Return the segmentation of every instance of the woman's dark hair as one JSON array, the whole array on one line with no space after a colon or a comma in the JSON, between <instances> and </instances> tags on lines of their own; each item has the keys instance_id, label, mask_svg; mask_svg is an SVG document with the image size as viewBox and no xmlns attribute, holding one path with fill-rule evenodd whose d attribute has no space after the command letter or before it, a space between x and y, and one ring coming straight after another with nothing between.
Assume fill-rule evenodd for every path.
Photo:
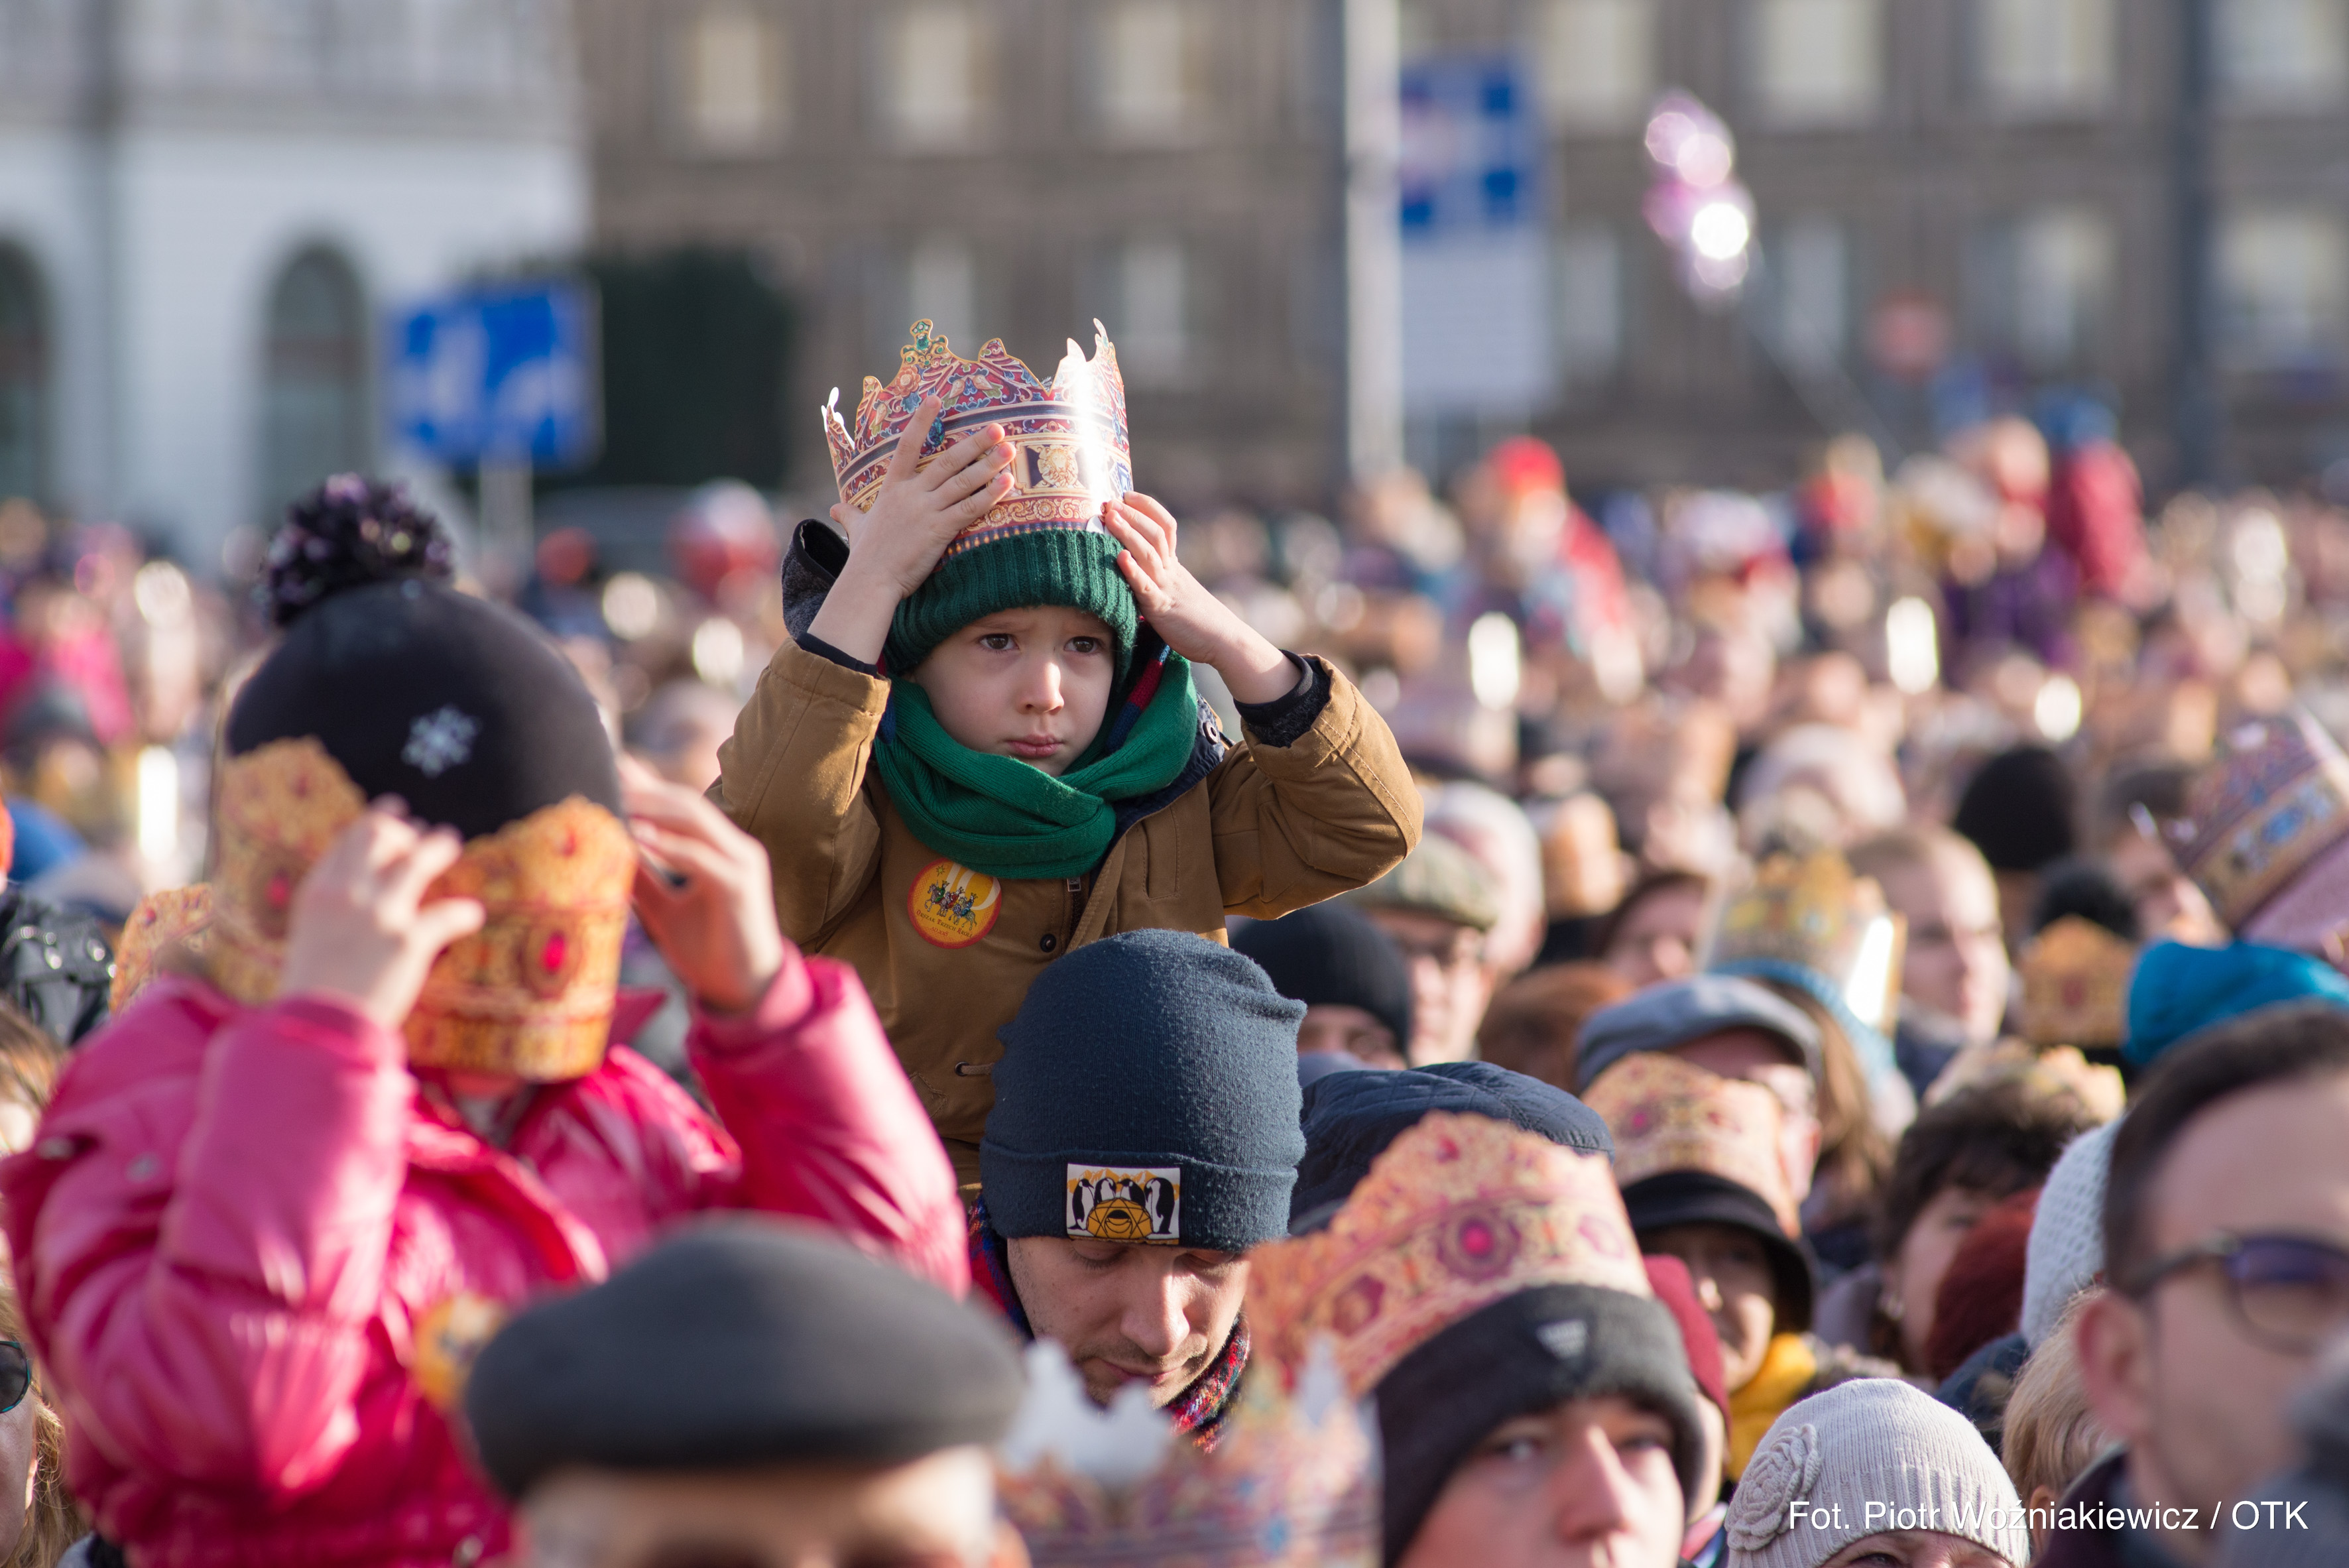
<instances>
[{"instance_id":1,"label":"woman's dark hair","mask_svg":"<svg viewBox=\"0 0 2349 1568\"><path fill-rule=\"evenodd\" d=\"M1625 894L1614 910L1602 917L1591 937L1590 955L1602 961L1634 910L1641 902L1664 892L1691 888L1708 894L1713 884L1699 873L1679 870L1653 871L1640 877Z\"/></svg>"},{"instance_id":2,"label":"woman's dark hair","mask_svg":"<svg viewBox=\"0 0 2349 1568\"><path fill-rule=\"evenodd\" d=\"M1878 1260L1891 1262L1923 1209L1943 1190L1955 1186L2001 1200L2042 1184L2065 1146L2096 1122L2075 1099L2008 1080L1961 1091L1923 1111L1901 1137L1883 1193L1875 1238Z\"/></svg>"}]
</instances>

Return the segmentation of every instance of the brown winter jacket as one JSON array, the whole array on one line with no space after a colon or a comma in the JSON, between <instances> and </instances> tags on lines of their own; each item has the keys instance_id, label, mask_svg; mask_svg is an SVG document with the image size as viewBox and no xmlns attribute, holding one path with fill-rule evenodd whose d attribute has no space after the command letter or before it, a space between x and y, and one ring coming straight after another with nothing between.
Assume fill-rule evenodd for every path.
<instances>
[{"instance_id":1,"label":"brown winter jacket","mask_svg":"<svg viewBox=\"0 0 2349 1568\"><path fill-rule=\"evenodd\" d=\"M1014 1016L1033 976L1057 954L1111 934L1143 928L1186 929L1222 943L1226 914L1272 919L1375 880L1402 859L1420 838L1423 804L1389 728L1350 681L1317 659L1316 679L1329 684L1328 702L1300 738L1283 748L1247 740L1226 750L1197 783L1123 831L1093 874L1071 881L1023 879L1003 882L988 907L984 878L958 885L980 898L977 918L942 919L918 903L952 863L921 844L894 809L870 758L890 686L787 642L771 661L719 755L722 775L711 796L769 851L781 930L806 951L845 960L860 973L898 1056L967 1183L978 1181L978 1147L993 1099L988 1075L1002 1051L996 1032ZM1203 731L1198 764L1207 764L1222 737ZM1102 1019L1104 1048L1114 1048L1116 1020Z\"/></svg>"}]
</instances>

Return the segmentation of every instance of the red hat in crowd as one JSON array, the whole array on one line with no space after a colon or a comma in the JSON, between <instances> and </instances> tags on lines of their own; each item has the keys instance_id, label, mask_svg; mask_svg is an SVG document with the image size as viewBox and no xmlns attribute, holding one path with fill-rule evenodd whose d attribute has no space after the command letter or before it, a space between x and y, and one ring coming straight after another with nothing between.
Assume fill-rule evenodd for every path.
<instances>
[{"instance_id":1,"label":"red hat in crowd","mask_svg":"<svg viewBox=\"0 0 2349 1568\"><path fill-rule=\"evenodd\" d=\"M1683 1260L1669 1255L1643 1254L1642 1260L1654 1296L1669 1310L1677 1324L1686 1349L1691 1369L1700 1391L1721 1411L1725 1424L1729 1420L1728 1399L1723 1362L1717 1330L1698 1299L1692 1274Z\"/></svg>"}]
</instances>

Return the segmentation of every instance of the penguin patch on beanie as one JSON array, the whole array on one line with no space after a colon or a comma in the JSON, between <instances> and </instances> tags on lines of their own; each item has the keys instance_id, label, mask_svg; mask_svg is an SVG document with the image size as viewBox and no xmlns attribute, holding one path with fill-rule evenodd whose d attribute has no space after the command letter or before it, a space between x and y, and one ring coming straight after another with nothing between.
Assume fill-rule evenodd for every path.
<instances>
[{"instance_id":1,"label":"penguin patch on beanie","mask_svg":"<svg viewBox=\"0 0 2349 1568\"><path fill-rule=\"evenodd\" d=\"M1073 1237L1127 1243L1173 1244L1181 1241L1180 1214L1182 1171L1180 1167L1098 1167L1071 1162L1067 1167L1067 1233Z\"/></svg>"}]
</instances>

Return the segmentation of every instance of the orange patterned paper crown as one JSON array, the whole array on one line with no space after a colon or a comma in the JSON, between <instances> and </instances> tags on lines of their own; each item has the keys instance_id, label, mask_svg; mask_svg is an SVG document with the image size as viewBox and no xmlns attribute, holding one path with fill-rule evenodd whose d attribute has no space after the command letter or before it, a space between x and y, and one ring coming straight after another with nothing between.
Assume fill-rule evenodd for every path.
<instances>
[{"instance_id":1,"label":"orange patterned paper crown","mask_svg":"<svg viewBox=\"0 0 2349 1568\"><path fill-rule=\"evenodd\" d=\"M636 857L632 839L620 820L603 807L574 796L467 842L460 860L432 884L427 898L471 897L486 906L485 925L440 954L404 1027L410 1063L554 1081L583 1076L599 1064L606 1046ZM366 805L360 790L320 744L307 738L271 743L223 764L220 791L220 854L207 957L215 985L239 1001L259 1006L276 994L294 888Z\"/></svg>"},{"instance_id":2,"label":"orange patterned paper crown","mask_svg":"<svg viewBox=\"0 0 2349 1568\"><path fill-rule=\"evenodd\" d=\"M2138 953L2136 946L2099 924L2075 914L2051 923L2026 944L2018 965L2023 989L2022 1026L2024 1037L2037 1046L2118 1046L2125 1033L2127 988Z\"/></svg>"},{"instance_id":3,"label":"orange patterned paper crown","mask_svg":"<svg viewBox=\"0 0 2349 1568\"><path fill-rule=\"evenodd\" d=\"M1044 384L997 338L988 340L976 361L961 358L928 320L915 322L896 374L887 385L867 376L853 430L838 409L838 388L822 412L839 490L856 509L868 511L915 411L925 396L938 396L945 407L933 431L922 433L922 465L950 441L987 423L1001 423L1015 451L1012 490L948 547L952 555L1006 533L1047 528L1100 531L1102 503L1122 498L1133 486L1123 387L1113 346L1098 321L1095 356L1088 361L1072 339L1050 385Z\"/></svg>"},{"instance_id":4,"label":"orange patterned paper crown","mask_svg":"<svg viewBox=\"0 0 2349 1568\"><path fill-rule=\"evenodd\" d=\"M1028 1399L998 1459L998 1498L1002 1515L1019 1531L1036 1568L1377 1568L1381 1544L1379 1449L1375 1420L1352 1400L1327 1352L1303 1373L1293 1395L1274 1377L1248 1377L1212 1452L1175 1435L1164 1416L1133 1393L1104 1413L1092 1408L1060 1347L1046 1340L1030 1347Z\"/></svg>"},{"instance_id":5,"label":"orange patterned paper crown","mask_svg":"<svg viewBox=\"0 0 2349 1568\"><path fill-rule=\"evenodd\" d=\"M1546 1139L1483 1116L1437 1112L1425 1116L1384 1150L1324 1232L1268 1244L1252 1254L1247 1311L1259 1347L1293 1377L1316 1336L1327 1336L1352 1390L1365 1394L1406 1355L1440 1331L1505 1297L1547 1284L1600 1285L1644 1297L1651 1294L1628 1217L1607 1161L1575 1154Z\"/></svg>"},{"instance_id":6,"label":"orange patterned paper crown","mask_svg":"<svg viewBox=\"0 0 2349 1568\"><path fill-rule=\"evenodd\" d=\"M1728 1078L1664 1052L1646 1052L1626 1057L1601 1074L1583 1098L1606 1121L1615 1144L1614 1176L1621 1189L1668 1171L1703 1171L1746 1187L1765 1201L1790 1237L1800 1233L1798 1205L1786 1181L1781 1155L1782 1106L1774 1092L1763 1085Z\"/></svg>"},{"instance_id":7,"label":"orange patterned paper crown","mask_svg":"<svg viewBox=\"0 0 2349 1568\"><path fill-rule=\"evenodd\" d=\"M1791 972L1805 969L1820 977L1858 1021L1876 1030L1889 1030L1898 1010L1905 926L1889 910L1876 881L1855 874L1842 854L1829 849L1805 857L1774 854L1757 869L1754 882L1724 905L1705 966L1722 973L1771 975L1801 983Z\"/></svg>"},{"instance_id":8,"label":"orange patterned paper crown","mask_svg":"<svg viewBox=\"0 0 2349 1568\"><path fill-rule=\"evenodd\" d=\"M120 1013L154 977L159 961L176 945L198 960L205 955L213 913L210 884L199 883L145 895L126 922L116 945L116 967L109 995L109 1015Z\"/></svg>"}]
</instances>

